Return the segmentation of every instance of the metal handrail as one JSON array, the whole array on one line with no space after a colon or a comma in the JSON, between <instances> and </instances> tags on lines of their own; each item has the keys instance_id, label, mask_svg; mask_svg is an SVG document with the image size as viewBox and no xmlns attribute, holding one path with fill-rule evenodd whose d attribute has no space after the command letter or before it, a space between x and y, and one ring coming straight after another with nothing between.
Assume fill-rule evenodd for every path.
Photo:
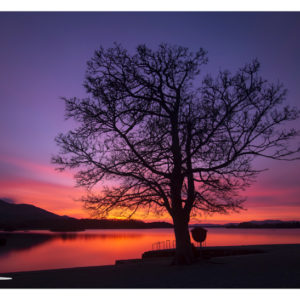
<instances>
[{"instance_id":1,"label":"metal handrail","mask_svg":"<svg viewBox=\"0 0 300 300\"><path fill-rule=\"evenodd\" d=\"M176 243L175 240L167 240L165 241L160 241L152 244L152 250L171 249L175 248Z\"/></svg>"},{"instance_id":2,"label":"metal handrail","mask_svg":"<svg viewBox=\"0 0 300 300\"><path fill-rule=\"evenodd\" d=\"M176 241L174 240L168 240L164 241L160 241L152 244L152 251L156 250L171 249L175 249L176 247ZM196 246L201 247L206 247L206 241L202 242L195 242Z\"/></svg>"}]
</instances>

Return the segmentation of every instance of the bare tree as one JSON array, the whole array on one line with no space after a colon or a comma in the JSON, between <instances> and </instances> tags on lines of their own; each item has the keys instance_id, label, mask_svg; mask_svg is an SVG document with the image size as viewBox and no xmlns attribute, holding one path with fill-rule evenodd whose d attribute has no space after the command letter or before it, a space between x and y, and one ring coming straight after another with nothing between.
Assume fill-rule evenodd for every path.
<instances>
[{"instance_id":1,"label":"bare tree","mask_svg":"<svg viewBox=\"0 0 300 300\"><path fill-rule=\"evenodd\" d=\"M258 156L281 160L295 159L294 155L299 149L290 150L286 143L298 134L294 129L286 129L281 125L298 117L298 110L281 105L285 99L286 91L280 84L270 84L258 75L259 64L256 60L242 68L235 74L221 71L216 80L208 76L200 81L200 68L207 62L206 53L202 48L197 53L190 52L187 48L162 44L155 52L144 45L138 46L135 55L130 54L118 44L107 50L100 48L88 63L85 85L89 98L81 99L76 98L64 99L66 106L66 117L77 121L78 127L65 134L61 134L55 139L62 152L53 158L53 162L62 168L78 168L76 175L77 184L91 189L94 185L107 179L116 181L115 186L103 189L99 194L89 193L82 199L87 207L96 210L100 216L105 216L113 209L131 216L139 209L158 212L167 211L173 219L176 242L176 252L175 263L191 263L194 259L188 227L191 215L201 212L224 213L242 208L243 199L239 196L239 192L251 183L255 175L260 171L253 168L252 163L253 159Z\"/></svg>"}]
</instances>

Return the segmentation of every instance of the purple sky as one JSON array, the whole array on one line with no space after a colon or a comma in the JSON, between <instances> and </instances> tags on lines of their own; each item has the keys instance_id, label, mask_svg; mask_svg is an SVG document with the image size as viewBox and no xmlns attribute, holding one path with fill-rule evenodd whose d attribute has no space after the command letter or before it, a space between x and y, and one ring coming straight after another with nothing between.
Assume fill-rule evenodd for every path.
<instances>
[{"instance_id":1,"label":"purple sky","mask_svg":"<svg viewBox=\"0 0 300 300\"><path fill-rule=\"evenodd\" d=\"M228 69L234 71L256 57L262 64L262 75L271 81L281 81L288 90L288 103L299 106L300 80L300 13L123 13L13 13L0 13L0 36L1 40L0 55L0 99L1 103L0 116L0 197L12 197L18 202L30 202L59 213L68 213L78 217L81 213L79 204L73 202L74 194L72 188L74 182L69 174L56 174L50 163L51 155L58 152L53 138L60 132L67 130L70 123L64 121L64 106L59 97L85 96L82 85L87 62L99 46L110 47L115 42L121 43L124 47L132 50L142 42L153 48L162 42L186 46L194 50L202 47L208 51L209 63L203 70L203 74L208 73L216 74L220 69ZM260 175L257 182L249 191L248 211L234 217L235 219L266 218L299 219L300 207L300 162L278 162L260 160L256 162L271 170ZM55 191L60 188L65 191L51 202L48 192ZM296 121L294 126L300 129L300 122ZM43 190L48 194L43 198ZM49 186L49 191L44 186Z\"/></svg>"}]
</instances>

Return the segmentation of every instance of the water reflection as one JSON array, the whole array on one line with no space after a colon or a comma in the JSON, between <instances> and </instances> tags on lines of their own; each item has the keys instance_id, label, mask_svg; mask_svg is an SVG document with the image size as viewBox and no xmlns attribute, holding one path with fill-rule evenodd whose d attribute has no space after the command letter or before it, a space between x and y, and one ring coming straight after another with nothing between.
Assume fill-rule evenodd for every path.
<instances>
[{"instance_id":1,"label":"water reflection","mask_svg":"<svg viewBox=\"0 0 300 300\"><path fill-rule=\"evenodd\" d=\"M138 239L142 237L142 234L118 233L99 233L95 234L91 233L88 234L82 233L36 233L20 232L15 233L0 233L0 240L5 240L5 245L0 246L0 256L6 255L8 253L14 251L25 251L27 250L45 243L48 243L55 240L61 240L65 242L76 240L86 240L86 241L98 239L103 240L103 239L118 240Z\"/></svg>"},{"instance_id":2,"label":"water reflection","mask_svg":"<svg viewBox=\"0 0 300 300\"><path fill-rule=\"evenodd\" d=\"M55 236L55 238L59 238L66 241L70 240L79 239L89 240L96 239L137 239L142 237L142 234L129 234L131 233L123 234L110 234L112 233L104 234L85 234L79 233L81 234L75 233L60 233Z\"/></svg>"},{"instance_id":3,"label":"water reflection","mask_svg":"<svg viewBox=\"0 0 300 300\"><path fill-rule=\"evenodd\" d=\"M0 256L3 256L14 251L25 251L44 243L48 242L54 238L54 236L47 234L41 234L21 233L4 233L0 234L0 239L4 240L5 244L4 245L0 247Z\"/></svg>"},{"instance_id":4,"label":"water reflection","mask_svg":"<svg viewBox=\"0 0 300 300\"><path fill-rule=\"evenodd\" d=\"M161 241L171 240L171 245L174 238L174 234L172 229L150 229L136 230L132 229L114 230L107 230L88 230L84 232L72 233L56 233L44 231L34 232L0 233L0 239L5 238L7 242L5 246L0 246L0 273L20 271L50 269L114 264L116 259L123 259L140 258L143 252L147 251L152 249L152 244ZM206 246L235 245L266 244L295 243L300 243L300 229L237 229L215 228L208 228Z\"/></svg>"}]
</instances>

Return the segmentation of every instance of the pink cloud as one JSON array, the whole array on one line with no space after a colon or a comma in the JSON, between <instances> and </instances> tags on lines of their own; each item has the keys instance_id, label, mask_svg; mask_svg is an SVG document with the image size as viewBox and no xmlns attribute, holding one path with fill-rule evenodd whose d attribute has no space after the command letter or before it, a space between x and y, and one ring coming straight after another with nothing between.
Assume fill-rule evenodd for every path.
<instances>
[{"instance_id":1,"label":"pink cloud","mask_svg":"<svg viewBox=\"0 0 300 300\"><path fill-rule=\"evenodd\" d=\"M54 165L42 164L31 161L18 157L13 157L1 155L0 157L0 161L13 166L19 168L23 170L22 174L27 174L27 176L33 176L41 178L41 177L46 180L50 180L53 182L59 182L64 181L62 182L67 183L70 185L74 185L73 173L69 171L60 172L56 170ZM20 174L15 174L17 178Z\"/></svg>"}]
</instances>

